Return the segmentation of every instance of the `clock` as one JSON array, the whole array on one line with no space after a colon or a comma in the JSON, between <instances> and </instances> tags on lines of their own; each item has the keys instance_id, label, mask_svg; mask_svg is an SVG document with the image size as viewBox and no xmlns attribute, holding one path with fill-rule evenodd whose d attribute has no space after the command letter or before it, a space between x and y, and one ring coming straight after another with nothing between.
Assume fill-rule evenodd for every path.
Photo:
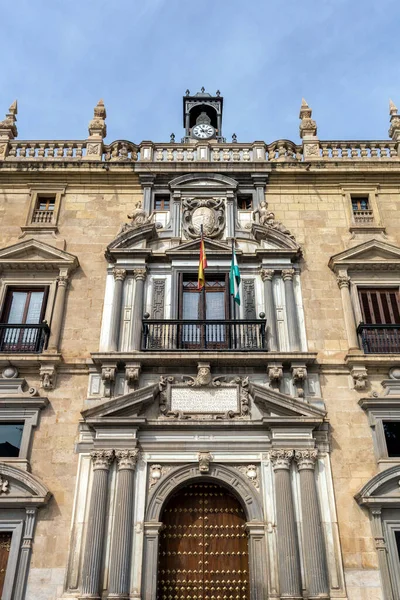
<instances>
[{"instance_id":1,"label":"clock","mask_svg":"<svg viewBox=\"0 0 400 600\"><path fill-rule=\"evenodd\" d=\"M208 139L214 136L215 132L215 131L214 127L209 124L205 123L200 123L202 124L197 124L193 127L191 132L193 137L200 139Z\"/></svg>"}]
</instances>

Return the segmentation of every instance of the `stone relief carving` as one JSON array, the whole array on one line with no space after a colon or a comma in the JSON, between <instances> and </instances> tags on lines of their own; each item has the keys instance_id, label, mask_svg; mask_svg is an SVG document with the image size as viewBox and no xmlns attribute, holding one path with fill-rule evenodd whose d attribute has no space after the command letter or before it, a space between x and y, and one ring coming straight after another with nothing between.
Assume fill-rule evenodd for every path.
<instances>
[{"instance_id":1,"label":"stone relief carving","mask_svg":"<svg viewBox=\"0 0 400 600\"><path fill-rule=\"evenodd\" d=\"M206 199L192 198L187 198L182 201L183 215L183 232L186 238L191 239L195 239L199 237L201 233L201 226L203 226L203 232L206 237L213 238L219 237L222 233L225 227L225 199L221 198L210 198Z\"/></svg>"},{"instance_id":2,"label":"stone relief carving","mask_svg":"<svg viewBox=\"0 0 400 600\"><path fill-rule=\"evenodd\" d=\"M53 365L40 365L40 375L41 387L46 390L53 390L55 386L56 382L56 367Z\"/></svg>"},{"instance_id":3,"label":"stone relief carving","mask_svg":"<svg viewBox=\"0 0 400 600\"><path fill-rule=\"evenodd\" d=\"M243 279L242 282L243 294L243 298L244 318L249 320L256 319L255 294L255 283L254 279Z\"/></svg>"},{"instance_id":4,"label":"stone relief carving","mask_svg":"<svg viewBox=\"0 0 400 600\"><path fill-rule=\"evenodd\" d=\"M251 464L249 465L233 465L233 467L244 475L254 486L260 492L260 487L259 470L256 465Z\"/></svg>"},{"instance_id":5,"label":"stone relief carving","mask_svg":"<svg viewBox=\"0 0 400 600\"><path fill-rule=\"evenodd\" d=\"M116 372L117 370L116 366L102 366L101 377L104 384L104 393L105 397L111 397L111 391L112 385L115 381Z\"/></svg>"},{"instance_id":6,"label":"stone relief carving","mask_svg":"<svg viewBox=\"0 0 400 600\"><path fill-rule=\"evenodd\" d=\"M279 388L281 381L283 377L283 369L282 365L274 364L272 364L267 366L268 376L269 380L272 387L277 387Z\"/></svg>"},{"instance_id":7,"label":"stone relief carving","mask_svg":"<svg viewBox=\"0 0 400 600\"><path fill-rule=\"evenodd\" d=\"M305 394L304 389L304 385L307 380L307 369L305 365L300 366L292 366L291 370L292 372L292 376L293 382L297 389L298 396L303 399Z\"/></svg>"},{"instance_id":8,"label":"stone relief carving","mask_svg":"<svg viewBox=\"0 0 400 600\"><path fill-rule=\"evenodd\" d=\"M212 454L209 452L199 452L198 455L199 465L199 469L200 473L208 473L210 469L210 463L212 460Z\"/></svg>"},{"instance_id":9,"label":"stone relief carving","mask_svg":"<svg viewBox=\"0 0 400 600\"><path fill-rule=\"evenodd\" d=\"M288 236L290 239L295 240L295 238L287 228L280 222L275 219L275 214L268 210L268 204L266 201L262 201L259 208L254 211L253 215L254 219L258 213L259 219L259 224L267 228L274 229Z\"/></svg>"},{"instance_id":10,"label":"stone relief carving","mask_svg":"<svg viewBox=\"0 0 400 600\"><path fill-rule=\"evenodd\" d=\"M154 279L153 284L152 310L152 319L164 319L165 291L165 279Z\"/></svg>"},{"instance_id":11,"label":"stone relief carving","mask_svg":"<svg viewBox=\"0 0 400 600\"><path fill-rule=\"evenodd\" d=\"M7 479L3 479L0 475L0 495L2 494L6 494L10 492L9 486L9 482Z\"/></svg>"},{"instance_id":12,"label":"stone relief carving","mask_svg":"<svg viewBox=\"0 0 400 600\"><path fill-rule=\"evenodd\" d=\"M150 466L149 473L149 477L148 488L150 489L156 484L177 465L170 465L154 464Z\"/></svg>"},{"instance_id":13,"label":"stone relief carving","mask_svg":"<svg viewBox=\"0 0 400 600\"><path fill-rule=\"evenodd\" d=\"M362 366L354 366L351 370L351 375L353 379L354 383L354 389L358 391L363 391L367 389L368 381L368 375L366 367Z\"/></svg>"},{"instance_id":14,"label":"stone relief carving","mask_svg":"<svg viewBox=\"0 0 400 600\"><path fill-rule=\"evenodd\" d=\"M244 378L238 377L229 380L224 376L211 377L209 365L199 362L198 373L197 377L184 376L179 380L171 376L168 377L160 376L159 387L160 392L159 397L160 398L159 409L162 417L168 418L189 420L190 419L202 420L209 419L216 419L250 418L250 403L249 382L248 377ZM171 410L171 392L172 388L182 389L201 388L205 390L210 389L210 393L214 390L225 390L238 393L239 399L237 409L229 408L226 410L219 410L212 409L208 406L203 410L190 411L188 407L186 410ZM228 397L227 401L230 407L233 402ZM190 397L188 393L186 400L190 404Z\"/></svg>"}]
</instances>

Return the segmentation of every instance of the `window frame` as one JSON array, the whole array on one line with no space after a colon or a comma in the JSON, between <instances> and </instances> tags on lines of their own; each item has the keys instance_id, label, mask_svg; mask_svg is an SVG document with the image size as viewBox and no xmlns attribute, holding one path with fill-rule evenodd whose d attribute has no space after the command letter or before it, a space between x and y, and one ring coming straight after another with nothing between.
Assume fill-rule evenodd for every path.
<instances>
[{"instance_id":1,"label":"window frame","mask_svg":"<svg viewBox=\"0 0 400 600\"><path fill-rule=\"evenodd\" d=\"M369 184L358 183L360 184L342 185L341 189L349 231L352 232L374 231L379 232L384 232L385 228L382 221L377 200L379 189L378 187L374 187ZM368 223L357 222L354 217L354 213L352 203L352 198L368 198L368 210L372 211L373 220Z\"/></svg>"},{"instance_id":2,"label":"window frame","mask_svg":"<svg viewBox=\"0 0 400 600\"><path fill-rule=\"evenodd\" d=\"M362 409L367 413L368 421L372 431L373 446L376 459L378 464L386 465L400 464L400 457L392 457L388 455L385 433L383 426L383 422L393 421L400 422L400 396L391 396L390 387L392 384L393 380L388 380L388 382L383 382L388 390L388 395L380 397L363 398L358 402Z\"/></svg>"},{"instance_id":3,"label":"window frame","mask_svg":"<svg viewBox=\"0 0 400 600\"><path fill-rule=\"evenodd\" d=\"M25 292L29 293L37 291L43 291L43 296L40 316L39 320L39 324L43 322L46 311L49 293L49 286L14 286L11 285L6 288L1 310L0 315L0 323L6 323L5 319L8 318L11 308L11 293L15 291L16 292ZM26 320L18 324L26 324ZM24 314L27 307L25 302Z\"/></svg>"},{"instance_id":4,"label":"window frame","mask_svg":"<svg viewBox=\"0 0 400 600\"><path fill-rule=\"evenodd\" d=\"M171 194L169 193L155 192L153 195L153 202L152 200L153 211L158 213L159 212L169 212L171 209ZM159 208L156 207L157 198L158 196L163 204L163 207ZM168 208L165 208L164 203L168 196Z\"/></svg>"},{"instance_id":5,"label":"window frame","mask_svg":"<svg viewBox=\"0 0 400 600\"><path fill-rule=\"evenodd\" d=\"M62 197L65 192L66 186L48 185L50 186L40 185L36 185L30 184L30 199L28 212L25 225L21 226L21 230L28 233L31 232L47 230L57 232L58 230L58 222ZM34 222L34 216L37 209L39 198L54 198L54 207L52 221L49 223Z\"/></svg>"}]
</instances>

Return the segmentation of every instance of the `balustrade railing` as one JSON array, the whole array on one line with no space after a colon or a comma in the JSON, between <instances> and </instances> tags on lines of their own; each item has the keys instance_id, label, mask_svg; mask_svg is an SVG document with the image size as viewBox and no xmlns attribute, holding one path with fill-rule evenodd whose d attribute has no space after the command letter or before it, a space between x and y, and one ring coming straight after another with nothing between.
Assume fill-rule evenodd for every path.
<instances>
[{"instance_id":1,"label":"balustrade railing","mask_svg":"<svg viewBox=\"0 0 400 600\"><path fill-rule=\"evenodd\" d=\"M32 219L32 223L51 223L53 219L54 211L55 210L36 210L33 212Z\"/></svg>"},{"instance_id":2,"label":"balustrade railing","mask_svg":"<svg viewBox=\"0 0 400 600\"><path fill-rule=\"evenodd\" d=\"M360 337L363 350L365 354L378 353L400 353L400 325L381 324L365 324L361 323L357 328L357 332Z\"/></svg>"},{"instance_id":3,"label":"balustrade railing","mask_svg":"<svg viewBox=\"0 0 400 600\"><path fill-rule=\"evenodd\" d=\"M40 353L46 348L50 332L47 322L39 324L0 324L0 352L7 353Z\"/></svg>"},{"instance_id":4,"label":"balustrade railing","mask_svg":"<svg viewBox=\"0 0 400 600\"><path fill-rule=\"evenodd\" d=\"M354 222L359 224L368 223L368 224L373 223L374 219L373 211L368 209L369 210L354 210L353 212Z\"/></svg>"},{"instance_id":5,"label":"balustrade railing","mask_svg":"<svg viewBox=\"0 0 400 600\"><path fill-rule=\"evenodd\" d=\"M289 140L278 140L266 145L264 142L244 143L206 142L193 145L189 143L163 143L143 142L139 145L125 140L117 140L108 145L90 140L73 141L23 141L13 140L8 143L5 156L5 161L28 160L62 160L66 161L99 160L106 162L154 162L158 163L179 162L239 163L262 162L301 162L305 160L333 161L400 160L398 143L390 140L366 141L317 141L312 145L317 147L312 156L304 158L303 145L296 144Z\"/></svg>"},{"instance_id":6,"label":"balustrade railing","mask_svg":"<svg viewBox=\"0 0 400 600\"><path fill-rule=\"evenodd\" d=\"M185 320L149 320L143 320L142 343L142 350L158 352L175 351L206 351L243 352L266 351L266 320L199 320L195 321Z\"/></svg>"}]
</instances>

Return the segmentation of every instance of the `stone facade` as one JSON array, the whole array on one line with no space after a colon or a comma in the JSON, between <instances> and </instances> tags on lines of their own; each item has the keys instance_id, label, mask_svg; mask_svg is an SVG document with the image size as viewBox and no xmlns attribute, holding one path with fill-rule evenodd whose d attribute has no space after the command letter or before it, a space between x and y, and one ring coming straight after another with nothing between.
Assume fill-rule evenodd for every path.
<instances>
[{"instance_id":1,"label":"stone facade","mask_svg":"<svg viewBox=\"0 0 400 600\"><path fill-rule=\"evenodd\" d=\"M360 290L390 290L398 300L400 269L399 119L395 105L390 104L390 139L381 141L320 141L310 107L303 101L300 112L300 146L284 139L271 143L228 143L222 136L222 97L202 92L184 97L185 136L181 142L105 143L105 107L97 104L86 141L18 141L15 102L0 125L0 266L1 270L0 421L25 423L19 456L0 458L0 474L10 485L0 489L0 530L14 531L3 596L8 599L115 598L155 600L158 544L164 503L180 486L203 477L235 491L245 510L249 543L250 599L343 598L350 600L386 600L400 597L396 528L400 531L399 458L388 456L382 422L400 420L400 341L395 314L384 346L374 328L357 327L365 321ZM201 225L208 262L206 271L225 292L233 238L241 273L241 306L225 300L222 325L202 324L182 324L185 284L197 279ZM44 342L28 346L22 318L16 343L10 343L10 293L18 289L47 290L38 332ZM195 112L200 105L210 118L197 121L215 130L209 138L195 137Z\"/></svg>"}]
</instances>

